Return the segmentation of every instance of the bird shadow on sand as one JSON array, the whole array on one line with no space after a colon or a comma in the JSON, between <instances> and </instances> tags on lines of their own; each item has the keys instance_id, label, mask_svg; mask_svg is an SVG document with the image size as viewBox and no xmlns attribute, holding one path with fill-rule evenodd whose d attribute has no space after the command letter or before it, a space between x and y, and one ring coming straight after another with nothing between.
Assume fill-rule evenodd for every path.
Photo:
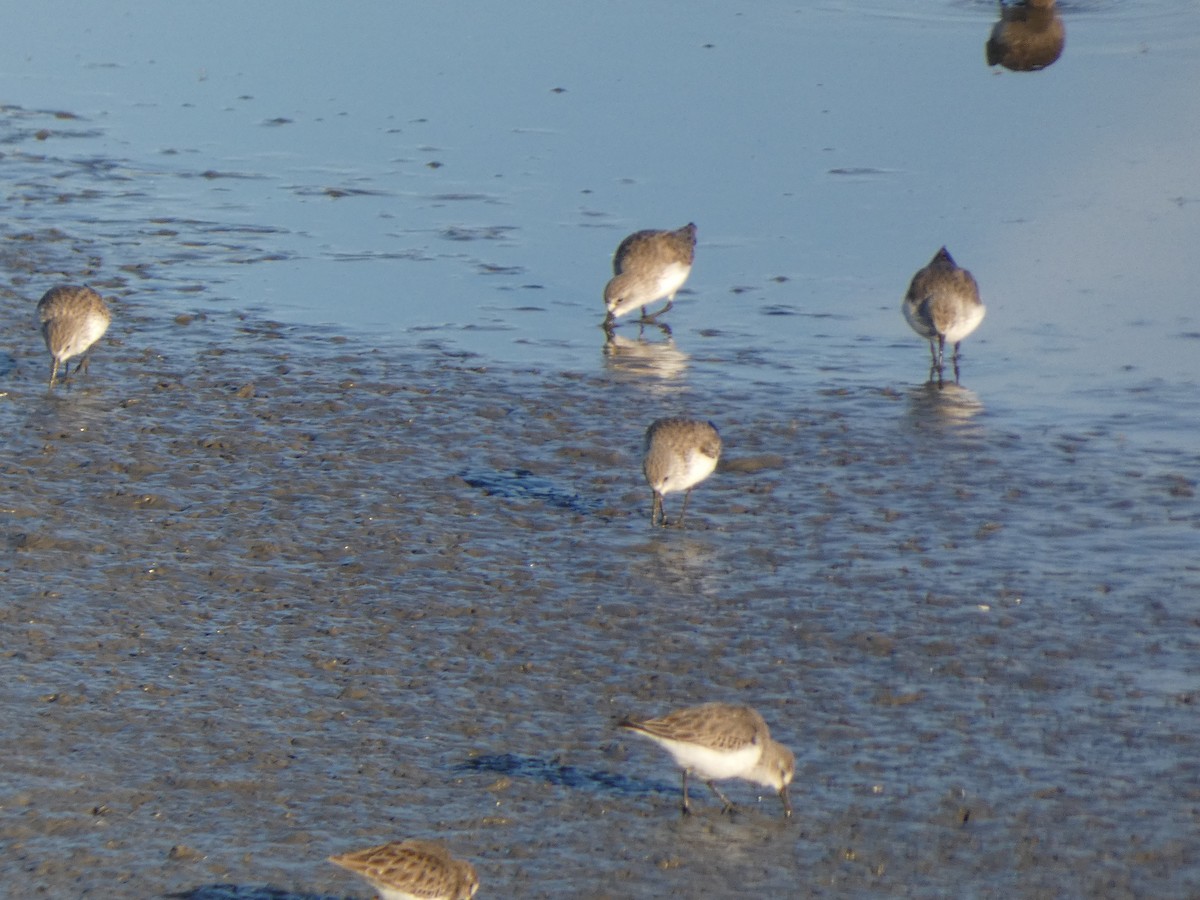
<instances>
[{"instance_id":1,"label":"bird shadow on sand","mask_svg":"<svg viewBox=\"0 0 1200 900\"><path fill-rule=\"evenodd\" d=\"M456 771L489 772L515 778L533 779L544 783L592 792L614 793L630 796L643 796L649 794L679 794L679 785L630 777L612 772L589 770L548 760L511 754L490 754L472 758L456 766Z\"/></svg>"},{"instance_id":2,"label":"bird shadow on sand","mask_svg":"<svg viewBox=\"0 0 1200 900\"><path fill-rule=\"evenodd\" d=\"M538 476L526 469L516 469L509 471L468 470L460 473L460 477L471 487L482 491L488 496L496 496L507 500L524 501L531 500L584 515L594 512L599 506L598 502L582 498L576 493L563 489L549 479Z\"/></svg>"}]
</instances>

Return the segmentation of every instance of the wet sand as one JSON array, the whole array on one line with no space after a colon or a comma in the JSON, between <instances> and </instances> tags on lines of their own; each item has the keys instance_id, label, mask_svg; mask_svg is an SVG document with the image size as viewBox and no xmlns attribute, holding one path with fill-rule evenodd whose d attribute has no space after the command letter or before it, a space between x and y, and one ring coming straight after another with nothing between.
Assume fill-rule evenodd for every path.
<instances>
[{"instance_id":1,"label":"wet sand","mask_svg":"<svg viewBox=\"0 0 1200 900\"><path fill-rule=\"evenodd\" d=\"M331 853L407 836L441 840L479 868L483 897L840 896L1188 896L1200 887L1196 770L1197 460L1133 458L1117 433L1016 433L995 427L969 390L885 387L804 392L779 384L659 393L599 361L589 373L496 367L431 346L384 346L215 308L182 315L153 306L153 293L123 303L121 280L92 281L114 303L114 321L85 378L53 393L32 312L42 271L81 269L71 250L46 233L6 251L17 290L2 297L10 355L3 387L5 602L0 607L6 737L2 881L25 897L368 897L368 889L323 861ZM613 729L616 717L716 699L755 704L797 756L794 822L781 821L776 799L744 784L729 787L742 812L729 818L699 789L695 816L679 817L677 775L665 754ZM652 531L637 450L647 422L673 412L714 419L727 446L722 468L693 493L687 531Z\"/></svg>"},{"instance_id":2,"label":"wet sand","mask_svg":"<svg viewBox=\"0 0 1200 900\"><path fill-rule=\"evenodd\" d=\"M1071 8L1071 44L1040 81L986 71L982 51L997 9L968 4L727 10L657 8L633 31L613 11L478 11L469 47L458 14L369 11L293 17L286 41L231 40L227 18L205 9L101 13L55 31L34 6L8 23L12 104L0 107L7 208L0 225L4 595L0 623L6 763L0 785L0 894L17 897L367 898L368 887L324 861L330 854L410 836L438 840L479 868L482 898L1199 896L1200 582L1194 281L1191 116L1154 114L1193 103L1194 15L1174 3ZM617 718L711 700L752 703L797 755L793 821L746 783L727 786L741 812L725 817L702 786L682 819L677 772L664 752L614 728ZM633 327L602 347L600 292L622 235L695 219L702 230L697 269L672 316L674 340L641 341ZM965 346L964 388L919 386L929 355L897 310L910 274L944 241L979 276L990 317ZM686 531L653 531L638 454L645 425L665 414L712 418L725 441L722 468L694 491ZM86 378L54 392L32 309L49 285L88 281L112 300L115 317ZM271 322L261 310L289 319L340 316L341 330ZM240 11L273 29L282 6ZM622 67L595 57L605 43L624 47ZM374 344L364 329L410 336Z\"/></svg>"}]
</instances>

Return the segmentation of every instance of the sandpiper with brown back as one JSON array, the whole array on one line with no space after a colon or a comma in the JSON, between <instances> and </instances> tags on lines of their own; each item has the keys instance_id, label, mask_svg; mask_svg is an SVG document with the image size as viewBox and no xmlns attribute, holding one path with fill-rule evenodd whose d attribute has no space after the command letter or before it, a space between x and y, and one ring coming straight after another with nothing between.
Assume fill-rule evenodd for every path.
<instances>
[{"instance_id":1,"label":"sandpiper with brown back","mask_svg":"<svg viewBox=\"0 0 1200 900\"><path fill-rule=\"evenodd\" d=\"M939 385L943 383L944 348L947 343L953 344L953 362L955 383L959 380L959 343L977 328L983 319L986 309L980 299L976 281L969 271L958 266L943 245L928 265L914 275L902 304L904 317L915 332L930 341L931 359L930 381L936 375Z\"/></svg>"},{"instance_id":2,"label":"sandpiper with brown back","mask_svg":"<svg viewBox=\"0 0 1200 900\"><path fill-rule=\"evenodd\" d=\"M393 842L357 851L329 857L329 861L362 877L371 883L383 900L470 900L479 888L479 879L473 866L468 862L456 859L441 844L419 840L406 840Z\"/></svg>"},{"instance_id":3,"label":"sandpiper with brown back","mask_svg":"<svg viewBox=\"0 0 1200 900\"><path fill-rule=\"evenodd\" d=\"M688 776L691 772L703 780L722 802L724 812L735 811L732 803L717 787L714 781L735 778L773 788L781 799L786 818L793 814L787 789L794 777L795 761L791 751L771 737L767 724L757 711L748 706L722 703L707 703L702 705L682 708L658 718L644 719L624 718L617 725L649 738L664 747L682 770L682 813L689 813Z\"/></svg>"},{"instance_id":4,"label":"sandpiper with brown back","mask_svg":"<svg viewBox=\"0 0 1200 900\"><path fill-rule=\"evenodd\" d=\"M695 419L676 417L658 419L649 426L645 435L643 449L643 473L653 493L651 525L667 525L664 503L665 494L681 491L685 492L682 508L676 525L682 528L692 488L712 474L718 463L722 447L721 438L712 422Z\"/></svg>"},{"instance_id":5,"label":"sandpiper with brown back","mask_svg":"<svg viewBox=\"0 0 1200 900\"><path fill-rule=\"evenodd\" d=\"M106 331L111 321L111 311L100 295L89 287L66 285L50 288L37 304L37 316L46 346L52 357L50 387L56 386L60 364L64 369L64 376L69 378L69 360L77 356L81 357L74 373L87 370L88 357L87 352Z\"/></svg>"},{"instance_id":6,"label":"sandpiper with brown back","mask_svg":"<svg viewBox=\"0 0 1200 900\"><path fill-rule=\"evenodd\" d=\"M606 285L604 296L607 313L604 325L610 333L615 319L640 307L642 311L641 322L652 322L672 307L675 295L687 279L693 266L696 241L696 224L690 223L676 230L645 230L629 235L619 245L613 259L614 276ZM668 300L664 307L652 315L647 314L646 306L664 297Z\"/></svg>"}]
</instances>

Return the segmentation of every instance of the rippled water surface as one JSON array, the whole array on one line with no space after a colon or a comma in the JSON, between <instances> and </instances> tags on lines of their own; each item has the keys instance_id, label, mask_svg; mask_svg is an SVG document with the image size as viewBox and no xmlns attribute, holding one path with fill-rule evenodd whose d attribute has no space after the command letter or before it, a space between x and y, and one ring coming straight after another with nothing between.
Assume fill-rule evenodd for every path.
<instances>
[{"instance_id":1,"label":"rippled water surface","mask_svg":"<svg viewBox=\"0 0 1200 900\"><path fill-rule=\"evenodd\" d=\"M402 5L33 5L5 21L0 122L3 393L5 602L0 608L8 776L0 791L3 881L27 896L347 897L367 890L322 860L331 853L406 836L440 839L478 866L485 896L1192 896L1200 891L1196 758L1200 589L1200 336L1194 248L1200 245L1200 3L1181 1L1060 3L1066 45L1042 71L1016 72L984 62L998 6L967 0L804 4ZM794 822L747 784L729 787L742 812L730 818L697 791L697 815L679 818L677 775L664 753L612 729L616 717L716 699L754 704L797 755ZM612 249L632 229L698 224L697 265L663 332L624 323L607 345L599 326ZM989 314L965 345L961 385L927 386L928 350L898 312L909 278L944 243L977 277ZM687 531L651 532L637 449L650 420L680 411L713 419L726 442L722 469L694 492ZM112 298L116 316L86 379L53 394L31 307L47 286L86 280Z\"/></svg>"}]
</instances>

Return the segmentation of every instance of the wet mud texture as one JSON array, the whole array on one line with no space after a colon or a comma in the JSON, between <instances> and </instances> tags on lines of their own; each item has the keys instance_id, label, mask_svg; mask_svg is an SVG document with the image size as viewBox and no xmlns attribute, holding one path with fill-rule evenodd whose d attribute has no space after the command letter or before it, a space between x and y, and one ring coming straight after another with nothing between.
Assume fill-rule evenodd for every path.
<instances>
[{"instance_id":1,"label":"wet mud texture","mask_svg":"<svg viewBox=\"0 0 1200 900\"><path fill-rule=\"evenodd\" d=\"M429 347L385 348L218 311L183 316L121 301L87 376L66 390L47 391L48 361L31 321L35 290L3 297L9 347L0 412L5 440L1 526L5 591L0 616L5 751L0 882L23 897L368 897L369 889L323 861L330 853L407 836L441 840L479 868L483 897L842 896L1188 896L1199 888L1196 673L1198 644L1196 460L1132 458L1117 434L1016 434L997 427L965 390L859 388L804 394L778 386L648 394L630 377L497 369ZM741 812L729 818L699 789L693 817L680 817L677 775L664 752L613 729L616 717L716 699L753 703L797 754L796 819L782 822L776 799L742 783L728 787ZM637 450L646 424L662 414L703 415L721 426L726 464L692 495L688 531L652 530Z\"/></svg>"}]
</instances>

